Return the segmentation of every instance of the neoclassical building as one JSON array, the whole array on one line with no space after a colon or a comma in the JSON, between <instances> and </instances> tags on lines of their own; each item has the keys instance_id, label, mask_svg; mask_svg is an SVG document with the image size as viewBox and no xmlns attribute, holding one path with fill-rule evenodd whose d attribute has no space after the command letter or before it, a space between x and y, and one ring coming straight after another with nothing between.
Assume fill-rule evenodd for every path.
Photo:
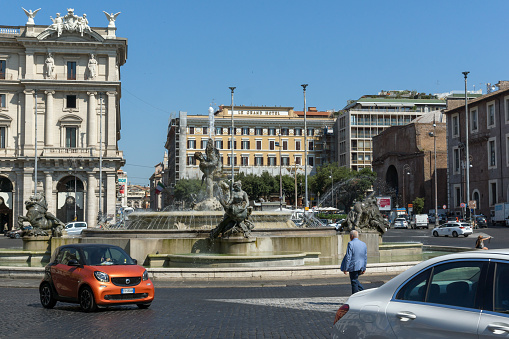
<instances>
[{"instance_id":1,"label":"neoclassical building","mask_svg":"<svg viewBox=\"0 0 509 339\"><path fill-rule=\"evenodd\" d=\"M116 172L125 162L117 143L120 137L120 67L125 64L127 56L127 39L116 37L115 16L111 14L106 21L107 27L90 27L85 13L79 16L68 8L65 15L56 14L55 19L36 12L26 12L28 20L25 26L0 26L0 196L3 201L0 205L0 222L9 228L16 222L17 216L25 213L24 203L35 191L45 193L49 210L65 223L74 219L86 221L94 227L99 211L115 219L116 188ZM44 23L38 26L35 21Z\"/></svg>"}]
</instances>

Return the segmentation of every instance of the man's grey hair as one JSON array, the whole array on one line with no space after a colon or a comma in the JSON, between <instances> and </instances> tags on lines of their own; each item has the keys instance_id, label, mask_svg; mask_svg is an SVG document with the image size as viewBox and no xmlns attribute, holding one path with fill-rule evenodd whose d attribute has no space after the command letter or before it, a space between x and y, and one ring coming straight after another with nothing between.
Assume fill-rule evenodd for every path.
<instances>
[{"instance_id":1,"label":"man's grey hair","mask_svg":"<svg viewBox=\"0 0 509 339\"><path fill-rule=\"evenodd\" d=\"M350 236L353 238L358 238L358 231L356 230L351 230L350 232Z\"/></svg>"}]
</instances>

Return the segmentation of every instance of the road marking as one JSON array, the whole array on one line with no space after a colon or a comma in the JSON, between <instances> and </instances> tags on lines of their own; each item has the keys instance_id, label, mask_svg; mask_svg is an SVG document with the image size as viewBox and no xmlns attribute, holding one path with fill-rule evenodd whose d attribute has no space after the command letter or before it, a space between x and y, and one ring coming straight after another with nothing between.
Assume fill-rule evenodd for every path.
<instances>
[{"instance_id":1,"label":"road marking","mask_svg":"<svg viewBox=\"0 0 509 339\"><path fill-rule=\"evenodd\" d=\"M347 301L348 297L316 297L312 298L270 298L248 299L208 299L208 301L218 302L233 303L252 305L276 307L294 309L327 312L335 312Z\"/></svg>"}]
</instances>

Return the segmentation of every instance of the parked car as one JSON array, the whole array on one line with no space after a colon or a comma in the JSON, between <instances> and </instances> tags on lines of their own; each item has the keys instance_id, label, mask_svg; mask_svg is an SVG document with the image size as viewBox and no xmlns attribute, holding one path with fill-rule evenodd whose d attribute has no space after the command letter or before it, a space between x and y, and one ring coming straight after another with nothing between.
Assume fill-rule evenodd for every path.
<instances>
[{"instance_id":1,"label":"parked car","mask_svg":"<svg viewBox=\"0 0 509 339\"><path fill-rule=\"evenodd\" d=\"M126 304L135 304L140 308L148 308L154 298L154 287L146 269L140 266L120 247L107 244L71 244L58 247L51 256L50 262L45 268L45 275L39 287L41 306L50 309L54 307L57 301L76 303L86 312L95 311L98 306L110 306Z\"/></svg>"},{"instance_id":2,"label":"parked car","mask_svg":"<svg viewBox=\"0 0 509 339\"><path fill-rule=\"evenodd\" d=\"M473 233L471 225L467 223L463 222L457 222L449 222L443 225L436 227L432 230L432 235L436 237L441 236L448 236L452 235L454 237L459 237L457 236L462 235L466 237Z\"/></svg>"},{"instance_id":3,"label":"parked car","mask_svg":"<svg viewBox=\"0 0 509 339\"><path fill-rule=\"evenodd\" d=\"M86 222L82 221L78 222L71 222L66 225L65 228L67 231L68 235L81 235L82 231L88 227Z\"/></svg>"},{"instance_id":4,"label":"parked car","mask_svg":"<svg viewBox=\"0 0 509 339\"><path fill-rule=\"evenodd\" d=\"M396 218L394 222L393 228L397 229L398 228L403 228L407 229L408 227L408 223L406 219L404 218Z\"/></svg>"},{"instance_id":5,"label":"parked car","mask_svg":"<svg viewBox=\"0 0 509 339\"><path fill-rule=\"evenodd\" d=\"M30 225L26 225L28 226L24 226L20 229L12 229L12 230L7 232L6 235L12 239L19 239L23 236L25 232L32 229L33 227Z\"/></svg>"},{"instance_id":6,"label":"parked car","mask_svg":"<svg viewBox=\"0 0 509 339\"><path fill-rule=\"evenodd\" d=\"M337 311L332 330L332 338L482 338L505 336L508 331L509 297L509 248L492 251L475 251L439 256L421 263L407 270L380 287L361 291L352 295Z\"/></svg>"}]
</instances>

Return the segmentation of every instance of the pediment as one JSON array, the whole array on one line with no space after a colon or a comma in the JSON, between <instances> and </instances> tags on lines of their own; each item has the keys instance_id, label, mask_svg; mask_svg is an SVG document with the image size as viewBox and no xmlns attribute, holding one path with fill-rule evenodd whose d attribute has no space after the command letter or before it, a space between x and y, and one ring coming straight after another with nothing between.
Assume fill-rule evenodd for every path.
<instances>
[{"instance_id":1,"label":"pediment","mask_svg":"<svg viewBox=\"0 0 509 339\"><path fill-rule=\"evenodd\" d=\"M11 122L12 122L12 118L9 116L5 114L1 114L0 112L0 125L3 126L10 126Z\"/></svg>"},{"instance_id":2,"label":"pediment","mask_svg":"<svg viewBox=\"0 0 509 339\"><path fill-rule=\"evenodd\" d=\"M61 32L60 37L57 31L52 29L47 29L37 36L38 40L54 41L77 42L104 42L104 38L99 34L93 30L87 31L82 34L78 32L69 32L65 31Z\"/></svg>"},{"instance_id":3,"label":"pediment","mask_svg":"<svg viewBox=\"0 0 509 339\"><path fill-rule=\"evenodd\" d=\"M59 124L81 124L83 121L83 119L79 116L75 114L67 114L59 119Z\"/></svg>"}]
</instances>

